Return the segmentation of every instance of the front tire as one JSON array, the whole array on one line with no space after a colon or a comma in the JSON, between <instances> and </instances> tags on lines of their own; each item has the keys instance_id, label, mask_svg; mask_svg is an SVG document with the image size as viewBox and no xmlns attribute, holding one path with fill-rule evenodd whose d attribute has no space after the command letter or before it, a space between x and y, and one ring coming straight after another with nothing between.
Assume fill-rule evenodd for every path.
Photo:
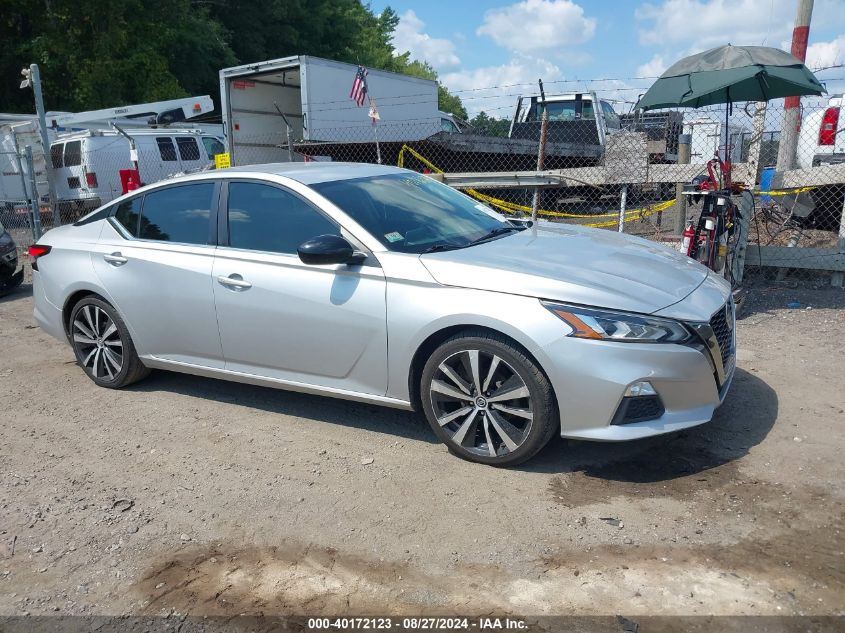
<instances>
[{"instance_id":1,"label":"front tire","mask_svg":"<svg viewBox=\"0 0 845 633\"><path fill-rule=\"evenodd\" d=\"M145 377L151 372L139 359L125 324L115 309L108 303L94 296L82 298L74 307L71 314L69 326L69 336L77 361L91 380L100 386L115 389L124 387Z\"/></svg>"},{"instance_id":2,"label":"front tire","mask_svg":"<svg viewBox=\"0 0 845 633\"><path fill-rule=\"evenodd\" d=\"M495 466L509 466L521 463L531 458L547 444L559 425L553 390L546 376L522 348L500 335L484 331L468 331L452 337L439 346L427 361L421 376L420 394L425 415L434 432L447 446L452 453L467 460Z\"/></svg>"}]
</instances>

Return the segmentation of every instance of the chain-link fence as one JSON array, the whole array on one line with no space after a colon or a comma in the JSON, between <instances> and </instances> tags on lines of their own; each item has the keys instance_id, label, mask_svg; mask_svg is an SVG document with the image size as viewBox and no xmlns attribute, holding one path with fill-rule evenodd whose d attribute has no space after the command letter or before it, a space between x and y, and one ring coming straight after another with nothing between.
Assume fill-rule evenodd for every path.
<instances>
[{"instance_id":1,"label":"chain-link fence","mask_svg":"<svg viewBox=\"0 0 845 633\"><path fill-rule=\"evenodd\" d=\"M535 103L511 121L474 129L448 118L323 128L315 140L300 123L292 129L281 116L276 122L262 114L264 129L249 123L250 113L241 113L233 120L227 149L234 165L292 161L348 161L397 165L434 176L506 214L536 215L546 220L622 231L677 245L684 227L700 215L705 191L729 187L726 176L729 161L732 193L751 192L742 226L733 239L748 246L744 264L748 274L785 279L834 274L833 281L841 285L845 262L845 113L840 117L840 101L836 99L805 100L795 156L779 157L784 116L782 104L733 104L725 115L727 106L693 110L674 110L618 115L608 103L574 99L549 102L544 109ZM50 154L61 222L68 222L120 195L126 186L119 171L133 168L128 140L115 132L59 137ZM225 151L221 141L206 133L163 129L131 133L136 141L141 184L155 182L179 173L212 168L214 155ZM27 170L24 164L21 196L0 202L4 224L24 246L35 235L31 199L43 201L45 175L36 174L36 195L26 183ZM40 221L45 230L56 223L49 205L40 204Z\"/></svg>"}]
</instances>

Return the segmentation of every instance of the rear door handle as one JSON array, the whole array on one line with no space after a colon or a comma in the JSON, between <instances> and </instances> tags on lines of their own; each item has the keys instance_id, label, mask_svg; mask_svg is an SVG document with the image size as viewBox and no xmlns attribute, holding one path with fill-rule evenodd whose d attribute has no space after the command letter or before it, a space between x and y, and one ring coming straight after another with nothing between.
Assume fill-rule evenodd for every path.
<instances>
[{"instance_id":1,"label":"rear door handle","mask_svg":"<svg viewBox=\"0 0 845 633\"><path fill-rule=\"evenodd\" d=\"M251 283L245 280L238 274L233 274L229 276L218 276L217 281L222 285L231 289L239 291L248 289L252 287Z\"/></svg>"},{"instance_id":2,"label":"rear door handle","mask_svg":"<svg viewBox=\"0 0 845 633\"><path fill-rule=\"evenodd\" d=\"M108 254L104 254L103 258L106 262L115 266L120 266L128 262L128 258L125 257L119 252Z\"/></svg>"}]
</instances>

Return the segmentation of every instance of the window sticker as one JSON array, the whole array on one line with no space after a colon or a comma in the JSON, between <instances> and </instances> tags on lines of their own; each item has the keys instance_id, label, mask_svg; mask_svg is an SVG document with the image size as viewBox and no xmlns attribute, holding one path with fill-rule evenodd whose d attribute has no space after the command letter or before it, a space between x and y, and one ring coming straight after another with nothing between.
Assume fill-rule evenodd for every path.
<instances>
[{"instance_id":1,"label":"window sticker","mask_svg":"<svg viewBox=\"0 0 845 633\"><path fill-rule=\"evenodd\" d=\"M395 242L400 241L404 239L402 235L398 232L394 231L384 235L385 239L392 243Z\"/></svg>"}]
</instances>

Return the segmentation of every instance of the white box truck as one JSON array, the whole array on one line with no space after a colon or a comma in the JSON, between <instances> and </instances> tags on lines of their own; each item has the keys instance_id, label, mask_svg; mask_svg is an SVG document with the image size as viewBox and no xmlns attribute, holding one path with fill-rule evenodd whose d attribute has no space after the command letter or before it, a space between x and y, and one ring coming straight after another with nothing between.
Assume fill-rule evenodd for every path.
<instances>
[{"instance_id":1,"label":"white box truck","mask_svg":"<svg viewBox=\"0 0 845 633\"><path fill-rule=\"evenodd\" d=\"M426 138L441 130L441 118L438 108L437 85L435 81L368 68L367 82L370 96L375 100L380 118L377 127L371 124L368 102L359 108L349 95L357 70L356 65L308 56L293 56L285 58L248 64L220 70L221 109L227 148L234 165L298 160L288 152L289 143L373 143L377 138L381 142L411 141Z\"/></svg>"}]
</instances>

